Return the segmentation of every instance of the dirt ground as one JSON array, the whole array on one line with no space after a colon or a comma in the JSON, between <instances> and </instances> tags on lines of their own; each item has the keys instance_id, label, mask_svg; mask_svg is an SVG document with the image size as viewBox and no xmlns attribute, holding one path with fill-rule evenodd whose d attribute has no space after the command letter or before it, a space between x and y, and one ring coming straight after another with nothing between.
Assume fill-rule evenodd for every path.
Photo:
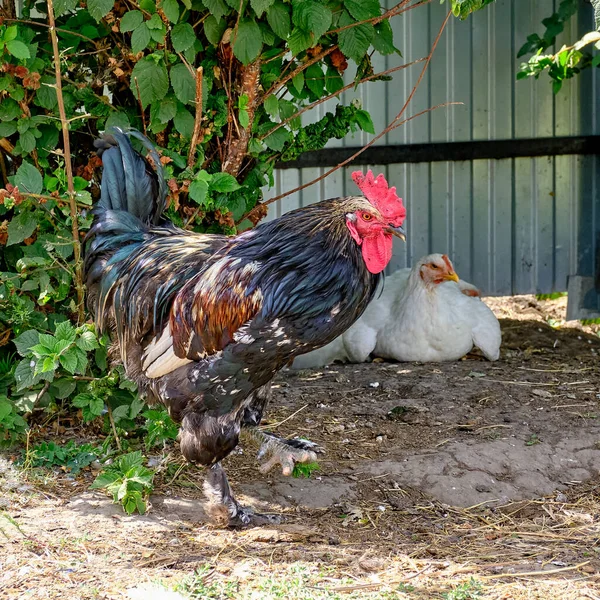
<instances>
[{"instance_id":1,"label":"dirt ground","mask_svg":"<svg viewBox=\"0 0 600 600\"><path fill-rule=\"evenodd\" d=\"M261 510L282 515L282 525L241 531L217 530L206 524L201 504L202 472L182 463L176 448L162 462L183 464L176 476L160 477L149 514L127 517L102 494L88 491L92 472L75 479L62 475L23 477L5 460L0 466L0 592L2 598L154 598L150 592L133 589L155 580L171 587L200 568L202 585L235 584L235 592L196 592L196 598L433 598L600 599L600 326L564 322L566 298L544 301L523 297L486 300L501 320L503 339L501 359L494 363L472 357L457 362L433 364L375 362L361 365L333 365L328 369L281 373L266 424L280 435L305 437L325 448L319 470L308 479L286 478L277 473L259 474L253 447L245 447L224 465L241 500ZM256 586L260 577L286 578L292 569L303 568L300 588L279 595Z\"/></svg>"}]
</instances>

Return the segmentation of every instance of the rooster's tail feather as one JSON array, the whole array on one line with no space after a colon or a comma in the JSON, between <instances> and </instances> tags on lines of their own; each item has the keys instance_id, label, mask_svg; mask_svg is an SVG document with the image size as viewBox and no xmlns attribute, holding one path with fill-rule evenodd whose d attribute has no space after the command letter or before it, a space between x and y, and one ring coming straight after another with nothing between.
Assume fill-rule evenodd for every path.
<instances>
[{"instance_id":1,"label":"rooster's tail feather","mask_svg":"<svg viewBox=\"0 0 600 600\"><path fill-rule=\"evenodd\" d=\"M101 210L124 211L136 217L146 224L157 224L166 205L167 189L159 156L150 140L135 130L125 132L115 127L110 134L106 134L94 142L103 163L103 172L101 188L101 197L97 207ZM130 137L137 138L148 152L154 164L154 170L146 159L132 147Z\"/></svg>"},{"instance_id":2,"label":"rooster's tail feather","mask_svg":"<svg viewBox=\"0 0 600 600\"><path fill-rule=\"evenodd\" d=\"M167 188L159 156L151 142L139 132L132 130L125 132L116 128L94 142L103 163L100 199L94 208L94 221L86 238L85 267L89 309L96 315L97 323L102 330L104 308L114 281L118 276L122 262L144 241L151 226L158 224L166 204ZM138 139L149 154L154 164L154 169L148 160L135 150L130 141L132 137Z\"/></svg>"}]
</instances>

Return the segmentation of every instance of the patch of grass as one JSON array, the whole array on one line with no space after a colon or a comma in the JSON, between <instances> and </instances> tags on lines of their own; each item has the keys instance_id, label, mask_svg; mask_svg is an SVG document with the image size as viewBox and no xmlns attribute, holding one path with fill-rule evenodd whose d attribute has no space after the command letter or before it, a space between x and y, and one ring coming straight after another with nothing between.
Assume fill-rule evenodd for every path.
<instances>
[{"instance_id":1,"label":"patch of grass","mask_svg":"<svg viewBox=\"0 0 600 600\"><path fill-rule=\"evenodd\" d=\"M580 321L582 325L587 326L600 324L600 318L595 318L593 319L583 319Z\"/></svg>"},{"instance_id":2,"label":"patch of grass","mask_svg":"<svg viewBox=\"0 0 600 600\"><path fill-rule=\"evenodd\" d=\"M538 434L532 433L528 441L526 442L526 446L532 446L541 443L542 440L536 435Z\"/></svg>"},{"instance_id":3,"label":"patch of grass","mask_svg":"<svg viewBox=\"0 0 600 600\"><path fill-rule=\"evenodd\" d=\"M554 293L540 294L536 294L536 299L539 300L554 300L567 296L567 292L552 292Z\"/></svg>"},{"instance_id":4,"label":"patch of grass","mask_svg":"<svg viewBox=\"0 0 600 600\"><path fill-rule=\"evenodd\" d=\"M483 597L482 584L473 578L468 581L455 587L452 591L443 593L441 595L444 600L477 600Z\"/></svg>"},{"instance_id":5,"label":"patch of grass","mask_svg":"<svg viewBox=\"0 0 600 600\"><path fill-rule=\"evenodd\" d=\"M408 594L414 591L414 586L403 584L395 584L390 588L378 590L352 589L357 582L349 578L333 581L330 573L316 572L303 565L296 564L289 567L282 573L248 577L236 582L219 578L210 566L203 567L175 587L174 591L194 600L224 600L228 599L245 600L406 600ZM466 600L479 598L479 596L449 597L450 600Z\"/></svg>"}]
</instances>

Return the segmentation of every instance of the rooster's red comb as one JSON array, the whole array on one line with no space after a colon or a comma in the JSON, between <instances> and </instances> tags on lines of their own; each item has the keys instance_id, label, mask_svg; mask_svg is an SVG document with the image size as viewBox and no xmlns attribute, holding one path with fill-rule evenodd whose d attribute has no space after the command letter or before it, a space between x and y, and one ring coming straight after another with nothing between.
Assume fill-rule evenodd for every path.
<instances>
[{"instance_id":1,"label":"rooster's red comb","mask_svg":"<svg viewBox=\"0 0 600 600\"><path fill-rule=\"evenodd\" d=\"M382 173L375 177L370 169L365 176L361 171L356 171L352 173L352 178L363 194L371 204L373 204L386 219L395 226L401 226L406 216L406 210L401 199L396 195L396 187L388 187L388 183Z\"/></svg>"}]
</instances>

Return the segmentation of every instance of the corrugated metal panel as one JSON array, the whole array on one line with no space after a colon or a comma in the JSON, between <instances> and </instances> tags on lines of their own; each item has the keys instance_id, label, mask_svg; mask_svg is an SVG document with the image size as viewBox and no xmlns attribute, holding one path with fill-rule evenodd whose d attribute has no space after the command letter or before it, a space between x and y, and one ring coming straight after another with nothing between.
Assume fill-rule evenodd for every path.
<instances>
[{"instance_id":1,"label":"corrugated metal panel","mask_svg":"<svg viewBox=\"0 0 600 600\"><path fill-rule=\"evenodd\" d=\"M501 160L372 166L375 172L383 171L404 197L408 212L408 242L397 244L389 270L411 265L418 257L431 252L447 252L462 277L477 284L486 294L545 292L566 289L566 276L582 269L591 273L600 216L597 203L599 169L597 157L562 156ZM450 100L461 101L464 105L438 109L389 133L379 144L400 144L594 134L600 133L600 79L590 73L565 83L560 95L554 97L548 79L516 81L517 51L530 33L542 30L541 20L552 13L559 0L501 0L463 22L451 19L427 73L408 110L409 115ZM447 5L433 2L392 20L396 42L404 55L377 59L376 69L382 70L426 55L446 15ZM370 84L343 95L345 103L358 96L371 114L378 132L397 115L418 77L422 64L400 71L391 82ZM270 219L288 210L327 198L356 192L350 178L351 167L335 173L318 184L290 196L270 208ZM323 169L292 169L276 172L276 187L265 195L267 199L322 175ZM557 46L578 38L581 26L590 30L593 22L588 8L557 40ZM372 136L358 134L330 145L360 146ZM310 117L318 120L333 105L329 102Z\"/></svg>"}]
</instances>

